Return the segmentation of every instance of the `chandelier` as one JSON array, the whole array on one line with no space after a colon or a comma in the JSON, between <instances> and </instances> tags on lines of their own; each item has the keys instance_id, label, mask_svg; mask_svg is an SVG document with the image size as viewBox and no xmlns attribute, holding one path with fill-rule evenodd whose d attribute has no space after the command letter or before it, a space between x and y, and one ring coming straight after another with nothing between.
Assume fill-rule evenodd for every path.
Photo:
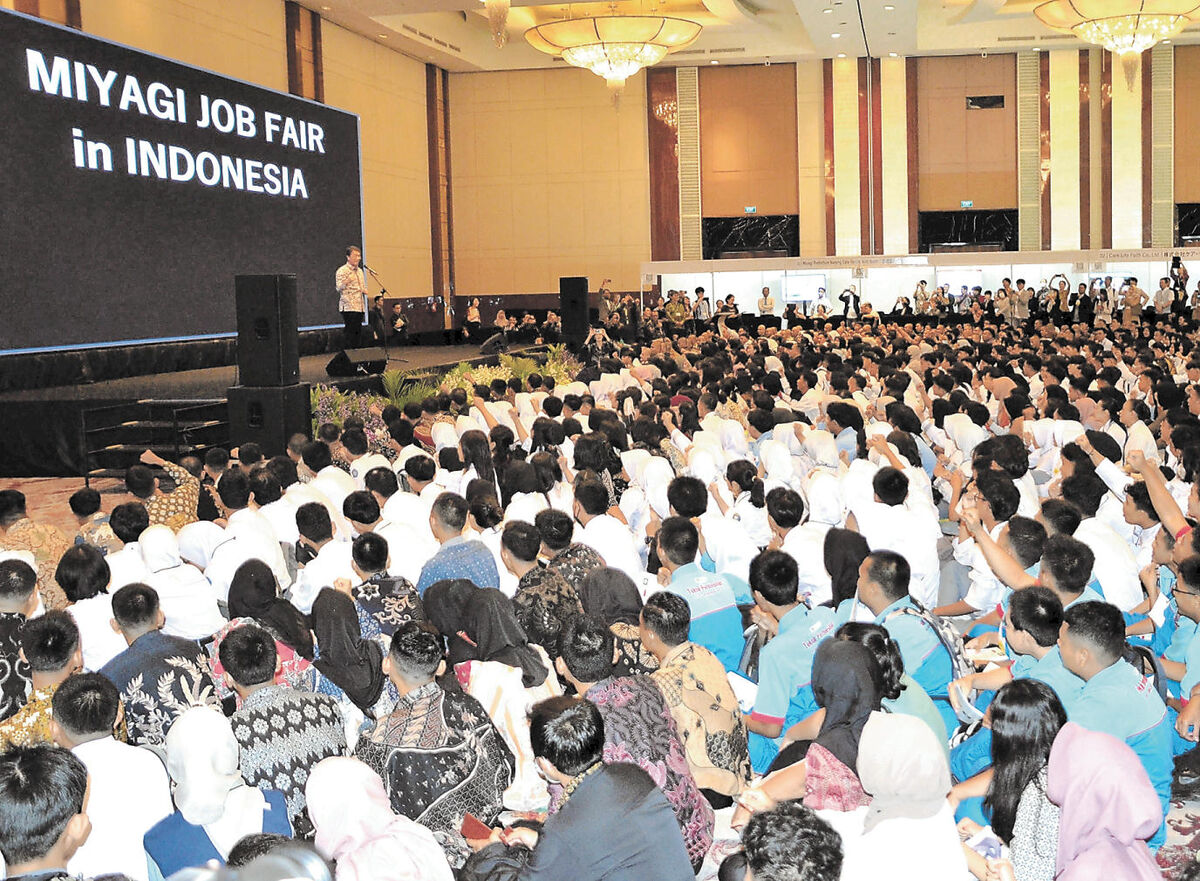
<instances>
[{"instance_id":1,"label":"chandelier","mask_svg":"<svg viewBox=\"0 0 1200 881\"><path fill-rule=\"evenodd\" d=\"M1200 6L1194 0L1077 0L1047 0L1035 7L1034 12L1041 22L1052 29L1072 33L1085 41L1105 48L1121 60L1128 85L1132 87L1139 55L1160 41L1175 37L1196 17L1200 17Z\"/></svg>"},{"instance_id":2,"label":"chandelier","mask_svg":"<svg viewBox=\"0 0 1200 881\"><path fill-rule=\"evenodd\" d=\"M483 0L486 14L494 41L497 48L503 48L507 41L507 21L510 9L510 0Z\"/></svg>"},{"instance_id":3,"label":"chandelier","mask_svg":"<svg viewBox=\"0 0 1200 881\"><path fill-rule=\"evenodd\" d=\"M586 69L605 79L612 90L619 93L626 79L644 68L658 64L669 53L687 46L695 40L701 31L701 25L685 19L655 15L614 15L557 20L534 26L525 32L526 40L535 48L550 55L559 56L570 65Z\"/></svg>"}]
</instances>

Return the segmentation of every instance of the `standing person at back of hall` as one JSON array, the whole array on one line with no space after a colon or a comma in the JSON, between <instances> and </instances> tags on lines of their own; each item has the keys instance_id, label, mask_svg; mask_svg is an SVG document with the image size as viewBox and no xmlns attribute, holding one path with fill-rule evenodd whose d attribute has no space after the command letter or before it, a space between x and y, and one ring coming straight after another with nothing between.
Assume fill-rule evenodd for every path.
<instances>
[{"instance_id":1,"label":"standing person at back of hall","mask_svg":"<svg viewBox=\"0 0 1200 881\"><path fill-rule=\"evenodd\" d=\"M356 348L359 344L362 324L366 308L366 298L368 291L365 275L361 266L361 251L357 246L351 245L346 248L347 262L336 271L335 278L335 285L339 298L338 309L344 321L343 344L344 348Z\"/></svg>"}]
</instances>

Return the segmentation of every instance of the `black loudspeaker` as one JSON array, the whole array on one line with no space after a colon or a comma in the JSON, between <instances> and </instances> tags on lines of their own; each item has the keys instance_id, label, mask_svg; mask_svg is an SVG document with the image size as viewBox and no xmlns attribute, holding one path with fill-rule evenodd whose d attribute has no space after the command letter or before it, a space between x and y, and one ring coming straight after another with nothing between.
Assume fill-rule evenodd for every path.
<instances>
[{"instance_id":1,"label":"black loudspeaker","mask_svg":"<svg viewBox=\"0 0 1200 881\"><path fill-rule=\"evenodd\" d=\"M250 442L258 443L267 457L285 453L288 439L296 433L312 434L309 383L291 385L264 387L238 386L230 387L227 392L231 447Z\"/></svg>"},{"instance_id":2,"label":"black loudspeaker","mask_svg":"<svg viewBox=\"0 0 1200 881\"><path fill-rule=\"evenodd\" d=\"M493 335L481 344L479 355L493 355L507 350L507 342L505 333L501 332Z\"/></svg>"},{"instance_id":3,"label":"black loudspeaker","mask_svg":"<svg viewBox=\"0 0 1200 881\"><path fill-rule=\"evenodd\" d=\"M564 340L570 348L577 349L583 345L589 329L588 312L588 279L584 277L560 277L560 313Z\"/></svg>"},{"instance_id":4,"label":"black loudspeaker","mask_svg":"<svg viewBox=\"0 0 1200 881\"><path fill-rule=\"evenodd\" d=\"M327 374L332 377L344 377L360 375L377 374L385 371L387 364L387 355L384 349L380 347L367 347L355 349L347 349L340 352L327 364L326 369Z\"/></svg>"},{"instance_id":5,"label":"black loudspeaker","mask_svg":"<svg viewBox=\"0 0 1200 881\"><path fill-rule=\"evenodd\" d=\"M235 275L235 290L238 334L237 355L239 383L255 387L294 385L299 381L298 326L297 315L297 282L295 274L277 275Z\"/></svg>"}]
</instances>

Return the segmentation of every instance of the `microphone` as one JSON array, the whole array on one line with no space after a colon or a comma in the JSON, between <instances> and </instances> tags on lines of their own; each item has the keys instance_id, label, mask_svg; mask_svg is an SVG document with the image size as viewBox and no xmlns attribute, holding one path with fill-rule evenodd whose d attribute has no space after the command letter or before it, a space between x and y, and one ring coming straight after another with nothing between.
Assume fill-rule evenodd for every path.
<instances>
[{"instance_id":1,"label":"microphone","mask_svg":"<svg viewBox=\"0 0 1200 881\"><path fill-rule=\"evenodd\" d=\"M366 261L360 260L360 268L365 269L363 270L369 269L369 268L365 262Z\"/></svg>"}]
</instances>

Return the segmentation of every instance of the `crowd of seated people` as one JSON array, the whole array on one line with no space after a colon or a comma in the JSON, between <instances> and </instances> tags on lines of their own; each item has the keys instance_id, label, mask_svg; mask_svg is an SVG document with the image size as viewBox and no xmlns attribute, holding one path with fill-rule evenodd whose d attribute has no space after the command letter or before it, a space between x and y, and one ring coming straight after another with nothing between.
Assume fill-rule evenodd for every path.
<instances>
[{"instance_id":1,"label":"crowd of seated people","mask_svg":"<svg viewBox=\"0 0 1200 881\"><path fill-rule=\"evenodd\" d=\"M538 376L444 391L419 403L383 409L387 448L373 448L360 420L321 425L272 458L252 444L172 464L149 452L126 475L127 500L108 508L93 489L70 498L75 535L30 517L20 491L0 490L0 851L9 877L43 880L113 876L152 881L188 867L230 864L297 847L327 863L335 879L669 881L679 879L1158 879L1191 857L1166 840L1172 799L1200 792L1200 350L1189 314L1169 310L1105 328L1062 315L1015 323L842 322L759 332L678 328L637 347L606 336L570 384Z\"/></svg>"}]
</instances>

